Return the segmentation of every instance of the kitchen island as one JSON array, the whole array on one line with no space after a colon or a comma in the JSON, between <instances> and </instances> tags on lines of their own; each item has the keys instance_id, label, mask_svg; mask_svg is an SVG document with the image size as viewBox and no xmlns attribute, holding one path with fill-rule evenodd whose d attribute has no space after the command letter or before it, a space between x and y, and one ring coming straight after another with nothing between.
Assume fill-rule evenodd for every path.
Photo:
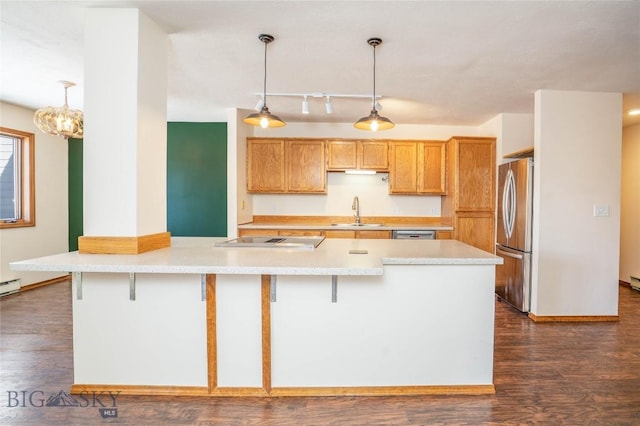
<instances>
[{"instance_id":1,"label":"kitchen island","mask_svg":"<svg viewBox=\"0 0 640 426\"><path fill-rule=\"evenodd\" d=\"M105 255L70 253L11 263L15 270L71 272L73 291L74 379L71 391L119 391L124 394L240 396L329 395L378 395L452 393L482 394L493 393L494 274L500 258L455 240L325 240L315 249L247 247L214 247L214 242L224 240L208 238L172 238L172 247L136 255Z\"/></svg>"}]
</instances>

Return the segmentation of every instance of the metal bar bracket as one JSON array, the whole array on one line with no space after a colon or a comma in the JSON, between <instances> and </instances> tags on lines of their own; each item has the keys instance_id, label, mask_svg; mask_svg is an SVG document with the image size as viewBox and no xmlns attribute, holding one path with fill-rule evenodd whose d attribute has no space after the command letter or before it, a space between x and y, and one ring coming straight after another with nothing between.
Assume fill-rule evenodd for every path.
<instances>
[{"instance_id":1,"label":"metal bar bracket","mask_svg":"<svg viewBox=\"0 0 640 426\"><path fill-rule=\"evenodd\" d=\"M331 297L331 302L333 303L337 303L337 292L338 276L336 275L332 275L331 280L332 278Z\"/></svg>"},{"instance_id":2,"label":"metal bar bracket","mask_svg":"<svg viewBox=\"0 0 640 426\"><path fill-rule=\"evenodd\" d=\"M136 299L136 293L135 288L136 280L135 273L129 273L129 297L130 301L135 301Z\"/></svg>"},{"instance_id":3,"label":"metal bar bracket","mask_svg":"<svg viewBox=\"0 0 640 426\"><path fill-rule=\"evenodd\" d=\"M277 276L275 275L271 275L270 278L270 301L272 302L276 302L276 292Z\"/></svg>"},{"instance_id":4,"label":"metal bar bracket","mask_svg":"<svg viewBox=\"0 0 640 426\"><path fill-rule=\"evenodd\" d=\"M72 272L72 281L75 283L76 287L76 299L79 300L83 300L82 287L82 272Z\"/></svg>"},{"instance_id":5,"label":"metal bar bracket","mask_svg":"<svg viewBox=\"0 0 640 426\"><path fill-rule=\"evenodd\" d=\"M201 285L201 301L206 301L206 274L201 274L200 287Z\"/></svg>"}]
</instances>

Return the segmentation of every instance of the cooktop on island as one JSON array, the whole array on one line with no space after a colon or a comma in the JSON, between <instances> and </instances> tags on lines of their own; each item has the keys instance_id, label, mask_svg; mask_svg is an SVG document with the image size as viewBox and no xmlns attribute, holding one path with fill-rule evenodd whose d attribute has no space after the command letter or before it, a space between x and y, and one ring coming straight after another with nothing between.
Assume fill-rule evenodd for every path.
<instances>
[{"instance_id":1,"label":"cooktop on island","mask_svg":"<svg viewBox=\"0 0 640 426\"><path fill-rule=\"evenodd\" d=\"M301 249L313 249L319 245L324 239L326 237L320 236L306 236L302 237L282 236L248 236L214 243L214 247L257 247L278 248Z\"/></svg>"}]
</instances>

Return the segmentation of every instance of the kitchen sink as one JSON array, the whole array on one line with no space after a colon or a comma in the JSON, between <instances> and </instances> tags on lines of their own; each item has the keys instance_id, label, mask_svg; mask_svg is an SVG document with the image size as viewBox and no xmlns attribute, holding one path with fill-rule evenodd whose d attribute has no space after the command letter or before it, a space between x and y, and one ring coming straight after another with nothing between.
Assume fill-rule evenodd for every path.
<instances>
[{"instance_id":1,"label":"kitchen sink","mask_svg":"<svg viewBox=\"0 0 640 426\"><path fill-rule=\"evenodd\" d=\"M330 225L333 227L379 227L384 225L381 223L334 223Z\"/></svg>"}]
</instances>

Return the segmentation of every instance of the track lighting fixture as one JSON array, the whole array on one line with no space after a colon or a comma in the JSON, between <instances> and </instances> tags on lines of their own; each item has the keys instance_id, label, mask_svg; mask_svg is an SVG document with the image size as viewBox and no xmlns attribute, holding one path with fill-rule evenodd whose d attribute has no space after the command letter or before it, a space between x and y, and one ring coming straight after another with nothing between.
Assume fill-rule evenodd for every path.
<instances>
[{"instance_id":1,"label":"track lighting fixture","mask_svg":"<svg viewBox=\"0 0 640 426\"><path fill-rule=\"evenodd\" d=\"M264 99L266 96L273 97L303 97L301 109L302 114L309 114L311 111L310 100L317 99L325 99L324 105L326 114L331 114L334 112L333 103L333 98L358 99L371 99L370 95L343 94L335 93L321 93L313 92L311 93L273 93L255 94L261 98L259 98L255 109L260 111L264 104ZM375 101L376 99L375 107L379 110L383 109L377 101L383 97L379 95L375 95Z\"/></svg>"},{"instance_id":2,"label":"track lighting fixture","mask_svg":"<svg viewBox=\"0 0 640 426\"><path fill-rule=\"evenodd\" d=\"M243 119L244 123L255 126L259 126L263 128L278 127L282 127L287 124L277 116L270 113L267 104L266 79L267 81L267 45L274 41L274 36L267 34L260 34L258 37L260 41L264 43L264 71L263 92L263 96L262 98L263 104L259 112L250 114Z\"/></svg>"},{"instance_id":3,"label":"track lighting fixture","mask_svg":"<svg viewBox=\"0 0 640 426\"><path fill-rule=\"evenodd\" d=\"M375 48L383 42L380 38L371 38L367 40L368 44L373 47L373 86L372 105L372 109L369 116L359 119L354 125L355 128L363 130L373 131L390 129L394 127L394 123L392 121L385 117L380 116L376 108L376 97L375 93L376 77L376 63Z\"/></svg>"},{"instance_id":4,"label":"track lighting fixture","mask_svg":"<svg viewBox=\"0 0 640 426\"><path fill-rule=\"evenodd\" d=\"M325 109L327 114L332 114L333 112L333 106L331 102L330 96L326 96Z\"/></svg>"}]
</instances>

